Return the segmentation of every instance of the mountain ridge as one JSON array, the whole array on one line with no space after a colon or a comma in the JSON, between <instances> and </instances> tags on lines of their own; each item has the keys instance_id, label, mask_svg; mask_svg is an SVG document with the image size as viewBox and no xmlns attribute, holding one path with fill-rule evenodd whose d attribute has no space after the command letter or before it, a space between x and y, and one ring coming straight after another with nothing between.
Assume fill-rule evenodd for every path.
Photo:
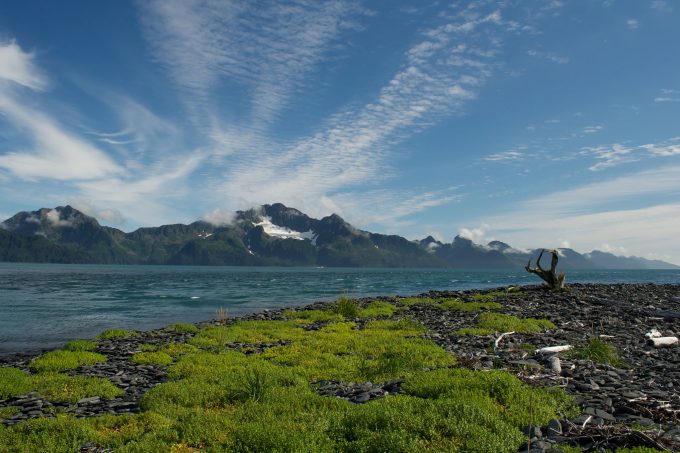
<instances>
[{"instance_id":1,"label":"mountain ridge","mask_svg":"<svg viewBox=\"0 0 680 453\"><path fill-rule=\"evenodd\" d=\"M102 264L159 264L192 265L374 267L522 268L530 258L534 262L540 250L519 250L504 242L492 241L487 244L479 244L459 235L449 243L440 242L431 236L415 241L396 235L388 235L359 230L335 213L317 220L297 209L277 203L237 212L232 223L217 225L201 220L187 224L173 224L140 228L128 233L115 228L100 225L97 220L68 205L18 213L0 224L0 261ZM635 257L623 257L596 250L584 254L562 247L560 265L564 269L680 269L675 264Z\"/></svg>"}]
</instances>

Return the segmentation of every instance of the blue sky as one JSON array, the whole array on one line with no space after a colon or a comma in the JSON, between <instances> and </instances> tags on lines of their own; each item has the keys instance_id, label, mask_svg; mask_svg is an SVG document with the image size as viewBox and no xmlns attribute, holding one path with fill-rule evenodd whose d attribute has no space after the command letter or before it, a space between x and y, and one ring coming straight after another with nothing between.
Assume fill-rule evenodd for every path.
<instances>
[{"instance_id":1,"label":"blue sky","mask_svg":"<svg viewBox=\"0 0 680 453\"><path fill-rule=\"evenodd\" d=\"M122 230L202 219L226 222L233 211L264 203L282 202L317 217L335 212L361 228L416 239L431 234L448 242L459 232L480 242L498 238L517 247L570 246L580 251L595 249L680 262L680 4L672 1L482 1L460 2L384 1L167 1L26 1L0 3L0 218L6 218L18 211L70 204Z\"/></svg>"}]
</instances>

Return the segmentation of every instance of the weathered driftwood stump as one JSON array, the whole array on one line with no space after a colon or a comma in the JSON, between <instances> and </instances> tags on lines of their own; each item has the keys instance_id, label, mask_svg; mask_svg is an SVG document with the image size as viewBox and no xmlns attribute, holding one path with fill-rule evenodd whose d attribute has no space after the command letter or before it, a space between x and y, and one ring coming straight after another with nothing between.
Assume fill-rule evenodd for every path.
<instances>
[{"instance_id":1,"label":"weathered driftwood stump","mask_svg":"<svg viewBox=\"0 0 680 453\"><path fill-rule=\"evenodd\" d=\"M559 257L557 249L549 250L543 249L540 254L536 262L537 267L533 268L531 266L531 258L525 268L529 272L537 275L546 282L551 289L558 290L562 289L564 285L565 276L564 272L560 272L558 276L556 273L556 269ZM549 251L552 255L550 270L542 268L540 263L544 252Z\"/></svg>"}]
</instances>

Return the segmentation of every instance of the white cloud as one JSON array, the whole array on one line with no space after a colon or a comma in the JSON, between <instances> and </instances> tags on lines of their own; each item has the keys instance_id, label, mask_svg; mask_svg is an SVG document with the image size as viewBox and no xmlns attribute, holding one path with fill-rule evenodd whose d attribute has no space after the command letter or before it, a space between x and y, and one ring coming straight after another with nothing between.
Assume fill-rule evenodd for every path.
<instances>
[{"instance_id":1,"label":"white cloud","mask_svg":"<svg viewBox=\"0 0 680 453\"><path fill-rule=\"evenodd\" d=\"M680 90L674 89L662 89L661 94L653 100L658 103L675 102L680 102Z\"/></svg>"},{"instance_id":2,"label":"white cloud","mask_svg":"<svg viewBox=\"0 0 680 453\"><path fill-rule=\"evenodd\" d=\"M201 219L215 226L221 226L230 225L234 221L236 212L220 208L216 209L203 215Z\"/></svg>"},{"instance_id":3,"label":"white cloud","mask_svg":"<svg viewBox=\"0 0 680 453\"><path fill-rule=\"evenodd\" d=\"M604 129L604 126L598 125L594 125L590 126L587 126L582 129L582 133L586 134L590 134L598 132Z\"/></svg>"},{"instance_id":4,"label":"white cloud","mask_svg":"<svg viewBox=\"0 0 680 453\"><path fill-rule=\"evenodd\" d=\"M349 106L327 119L315 133L288 144L268 143L256 135L246 136L246 141L260 144L246 153L230 149L226 162L229 167L228 173L214 175L214 181L223 180L219 192L232 199L238 194L238 203L245 206L277 201L307 209L314 215L319 208L319 200L326 200L323 211L329 206L347 204L356 197L355 186L384 180L392 175L388 160L391 147L413 134L436 123L442 118L462 113L466 103L475 98L478 90L492 74L495 55L501 44L499 40L505 26L499 13L493 10L476 12L458 16L445 24L424 32L421 40L404 53L404 64L370 101L360 106ZM458 36L462 33L475 40L476 46L461 45ZM397 198L410 199L419 195L402 192ZM380 197L380 192L369 189L362 191ZM239 132L227 131L226 137L238 136ZM443 195L442 200L449 200L451 195Z\"/></svg>"},{"instance_id":5,"label":"white cloud","mask_svg":"<svg viewBox=\"0 0 680 453\"><path fill-rule=\"evenodd\" d=\"M626 21L626 25L627 25L629 29L634 30L638 28L639 28L639 21L635 19L629 19Z\"/></svg>"},{"instance_id":6,"label":"white cloud","mask_svg":"<svg viewBox=\"0 0 680 453\"><path fill-rule=\"evenodd\" d=\"M202 120L214 109L211 93L227 79L250 94L251 119L257 128L267 124L280 114L295 93L302 90L307 76L335 42L343 30L353 27L351 16L362 11L350 1L320 2L310 0L298 0L288 3L269 1L254 3L244 2L160 1L140 2L145 33L155 56L168 70L173 81L184 94L190 113Z\"/></svg>"},{"instance_id":7,"label":"white cloud","mask_svg":"<svg viewBox=\"0 0 680 453\"><path fill-rule=\"evenodd\" d=\"M54 179L59 180L92 179L118 172L122 169L103 152L87 142L66 131L52 117L28 107L22 93L16 93L5 85L0 83L0 113L4 114L4 119L12 124L31 143L33 149L26 151L13 151L0 155L0 168L4 168L20 178L29 179ZM22 51L14 41L8 44L0 44L0 80L9 81L37 91L44 89L46 85L45 78L33 63L33 55Z\"/></svg>"},{"instance_id":8,"label":"white cloud","mask_svg":"<svg viewBox=\"0 0 680 453\"><path fill-rule=\"evenodd\" d=\"M458 234L463 238L468 239L477 244L484 245L494 239L492 238L487 238L489 227L487 224L483 224L476 228L461 228Z\"/></svg>"},{"instance_id":9,"label":"white cloud","mask_svg":"<svg viewBox=\"0 0 680 453\"><path fill-rule=\"evenodd\" d=\"M19 85L38 91L45 89L47 85L47 80L35 66L33 62L34 57L33 53L25 53L15 41L7 43L0 42L0 83L12 82Z\"/></svg>"},{"instance_id":10,"label":"white cloud","mask_svg":"<svg viewBox=\"0 0 680 453\"><path fill-rule=\"evenodd\" d=\"M673 7L671 6L667 0L653 0L651 4L652 8L653 8L662 12L671 12L673 11Z\"/></svg>"},{"instance_id":11,"label":"white cloud","mask_svg":"<svg viewBox=\"0 0 680 453\"><path fill-rule=\"evenodd\" d=\"M603 243L597 248L600 250L605 252L614 254L620 256L625 256L629 253L628 252L626 248L621 246L615 246L611 245L608 243Z\"/></svg>"},{"instance_id":12,"label":"white cloud","mask_svg":"<svg viewBox=\"0 0 680 453\"><path fill-rule=\"evenodd\" d=\"M680 263L680 238L677 234L677 221L680 217L680 204L655 202L663 197L677 199L680 195L680 165L639 172L604 181L555 192L529 199L515 206L509 212L483 217L476 221L494 225L495 233L514 245L529 247L538 244L559 245L565 236L584 250L597 248L603 244L625 244L629 252L642 257L651 251L666 251L674 263ZM612 206L632 206L626 209L612 209Z\"/></svg>"},{"instance_id":13,"label":"white cloud","mask_svg":"<svg viewBox=\"0 0 680 453\"><path fill-rule=\"evenodd\" d=\"M581 154L591 156L600 161L588 168L592 171L598 171L621 164L633 162L640 160L646 157L668 157L676 155L680 155L680 138L675 137L656 144L646 144L631 146L625 146L621 144L602 145L582 148Z\"/></svg>"},{"instance_id":14,"label":"white cloud","mask_svg":"<svg viewBox=\"0 0 680 453\"><path fill-rule=\"evenodd\" d=\"M534 57L541 58L551 61L558 64L564 64L569 63L570 59L567 57L562 56L549 52L538 50L528 50L527 54Z\"/></svg>"},{"instance_id":15,"label":"white cloud","mask_svg":"<svg viewBox=\"0 0 680 453\"><path fill-rule=\"evenodd\" d=\"M90 201L82 199L75 199L69 203L72 207L87 215L96 219L101 222L118 225L123 225L126 223L126 219L120 211L116 209L106 208L100 208Z\"/></svg>"},{"instance_id":16,"label":"white cloud","mask_svg":"<svg viewBox=\"0 0 680 453\"><path fill-rule=\"evenodd\" d=\"M62 219L60 211L56 210L57 209L52 209L47 212L46 217L51 226L58 227L71 227L72 223L71 219Z\"/></svg>"},{"instance_id":17,"label":"white cloud","mask_svg":"<svg viewBox=\"0 0 680 453\"><path fill-rule=\"evenodd\" d=\"M512 150L514 151L509 151L492 154L484 158L484 160L489 161L515 161L524 160L526 156L521 152Z\"/></svg>"}]
</instances>

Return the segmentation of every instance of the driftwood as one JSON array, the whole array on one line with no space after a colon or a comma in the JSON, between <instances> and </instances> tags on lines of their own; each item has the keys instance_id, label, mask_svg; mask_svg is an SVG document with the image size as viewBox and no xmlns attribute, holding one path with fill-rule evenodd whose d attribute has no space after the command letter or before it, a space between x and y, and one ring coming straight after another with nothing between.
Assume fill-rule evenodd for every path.
<instances>
[{"instance_id":1,"label":"driftwood","mask_svg":"<svg viewBox=\"0 0 680 453\"><path fill-rule=\"evenodd\" d=\"M676 345L679 341L678 337L656 337L648 339L648 343L652 345L656 348L670 347Z\"/></svg>"},{"instance_id":2,"label":"driftwood","mask_svg":"<svg viewBox=\"0 0 680 453\"><path fill-rule=\"evenodd\" d=\"M546 282L551 289L558 290L562 289L564 285L565 276L564 272L560 272L558 276L556 273L556 269L559 258L557 249L550 250L542 249L536 262L536 268L531 268L531 258L525 267L528 272L533 273L537 275ZM550 251L552 256L550 269L546 269L542 268L540 263L544 252Z\"/></svg>"},{"instance_id":3,"label":"driftwood","mask_svg":"<svg viewBox=\"0 0 680 453\"><path fill-rule=\"evenodd\" d=\"M538 353L543 354L554 354L565 351L571 350L574 347L571 345L562 345L558 346L544 347L537 350Z\"/></svg>"}]
</instances>

